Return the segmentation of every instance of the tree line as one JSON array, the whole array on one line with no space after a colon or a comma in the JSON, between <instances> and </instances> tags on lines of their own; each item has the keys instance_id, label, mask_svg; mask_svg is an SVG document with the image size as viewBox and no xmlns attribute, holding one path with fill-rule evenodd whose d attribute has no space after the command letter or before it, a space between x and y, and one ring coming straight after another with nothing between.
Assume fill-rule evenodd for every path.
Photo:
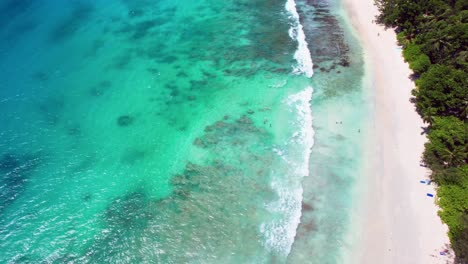
<instances>
[{"instance_id":1,"label":"tree line","mask_svg":"<svg viewBox=\"0 0 468 264\"><path fill-rule=\"evenodd\" d=\"M432 172L431 177L438 185L438 204L441 208L439 215L449 228L449 237L455 254L457 263L468 263L468 146L467 142L468 128L468 52L467 48L468 32L468 0L374 0L380 12L376 20L385 26L395 28L399 44L403 46L403 55L413 72L416 86L412 93L417 110L427 124L428 142L425 147L422 159Z\"/></svg>"}]
</instances>

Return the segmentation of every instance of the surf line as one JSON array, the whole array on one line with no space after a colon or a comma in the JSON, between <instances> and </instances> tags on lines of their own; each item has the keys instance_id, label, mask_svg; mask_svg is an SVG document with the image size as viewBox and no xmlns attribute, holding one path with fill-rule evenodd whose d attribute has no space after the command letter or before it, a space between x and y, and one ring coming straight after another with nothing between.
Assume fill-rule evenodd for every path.
<instances>
[{"instance_id":1,"label":"surf line","mask_svg":"<svg viewBox=\"0 0 468 264\"><path fill-rule=\"evenodd\" d=\"M272 189L278 194L278 199L270 204L266 205L268 210L277 213L282 213L284 217L282 220L263 223L260 227L260 231L264 234L266 239L265 243L266 249L275 251L285 258L289 255L296 236L297 230L302 214L302 208L303 190L299 180L309 174L309 164L311 149L314 143L314 131L312 125L312 115L310 102L312 97L313 90L311 86L306 85L302 91L289 95L285 101L291 112L296 114L297 119L292 121L294 126L298 127L284 147L294 152L299 150L300 155L298 159L290 158L277 149L273 149L289 167L295 169L291 170L287 180L292 180L291 185L285 183L279 179L274 180L271 184ZM307 44L304 31L299 19L299 15L296 9L296 3L292 0L288 0L284 6L289 15L291 26L288 32L292 40L297 41L298 45L297 49L293 55L298 65L293 65L293 73L297 75L304 75L308 78L312 77L313 73L313 68L312 59Z\"/></svg>"},{"instance_id":2,"label":"surf line","mask_svg":"<svg viewBox=\"0 0 468 264\"><path fill-rule=\"evenodd\" d=\"M298 116L298 120L301 124L301 129L295 135L292 140L296 144L304 146L302 150L302 160L300 164L296 164L295 174L300 177L304 177L308 176L310 171L309 162L312 148L314 144L314 131L312 125L313 119L310 102L312 98L313 88L309 86L300 92L292 95L288 97L288 103L291 107L295 107L296 112ZM296 2L293 0L287 0L285 7L289 14L289 18L291 22L291 27L289 30L289 35L292 39L297 41L298 46L295 52L294 57L298 65L294 67L293 73L298 74L303 74L308 78L313 77L313 64L311 55L303 28L300 22L300 17L296 7ZM286 256L288 256L294 243L302 212L303 190L301 184L294 196L296 203L296 211L290 219L289 242L289 246L287 250Z\"/></svg>"},{"instance_id":3,"label":"surf line","mask_svg":"<svg viewBox=\"0 0 468 264\"><path fill-rule=\"evenodd\" d=\"M298 41L298 47L295 53L294 57L298 64L293 71L296 73L302 73L309 78L311 78L313 74L313 64L310 51L308 48L308 46L302 24L300 22L300 18L296 8L296 4L294 0L287 0L285 5L285 9L290 13L289 17L292 24L289 30L289 36L294 40Z\"/></svg>"}]
</instances>

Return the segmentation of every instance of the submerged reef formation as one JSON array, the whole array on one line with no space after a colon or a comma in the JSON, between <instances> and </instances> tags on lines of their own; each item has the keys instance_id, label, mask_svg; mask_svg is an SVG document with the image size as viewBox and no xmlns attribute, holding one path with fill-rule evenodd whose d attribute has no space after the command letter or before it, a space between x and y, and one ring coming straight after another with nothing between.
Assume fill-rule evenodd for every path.
<instances>
[{"instance_id":1,"label":"submerged reef formation","mask_svg":"<svg viewBox=\"0 0 468 264\"><path fill-rule=\"evenodd\" d=\"M191 260L215 261L220 256L226 259L243 257L244 260L255 259L257 253L263 251L263 245L259 239L262 235L258 228L268 215L264 204L277 196L270 186L269 172L265 169L275 160L274 155L269 154L260 146L269 140L270 135L259 127L247 116L242 116L236 120L231 121L224 119L206 127L202 136L196 139L193 144L203 149L210 149L214 155L203 164L187 163L183 171L171 178L172 194L164 199L155 199L149 196L144 189L138 189L116 199L110 204L102 215L105 232L94 241L83 256L75 255L63 256L67 258L77 259L86 263L116 261L123 258L136 262L156 261L163 263L179 263ZM250 251L240 247L241 243L246 247L252 247ZM223 198L213 198L223 192ZM225 256L226 252L231 252L232 256ZM239 227L248 232L239 232ZM244 255L249 251L253 255Z\"/></svg>"},{"instance_id":2,"label":"submerged reef formation","mask_svg":"<svg viewBox=\"0 0 468 264\"><path fill-rule=\"evenodd\" d=\"M339 67L349 67L351 63L350 57L349 55L350 49L344 37L344 31L340 23L335 15L331 13L329 1L317 0L310 0L306 1L298 1L298 12L301 19L301 23L304 27L304 31L309 41L309 49L313 58L314 68L318 69L322 72L334 72L339 73Z\"/></svg>"},{"instance_id":3,"label":"submerged reef formation","mask_svg":"<svg viewBox=\"0 0 468 264\"><path fill-rule=\"evenodd\" d=\"M33 171L39 164L39 158L34 156L26 156L9 153L5 153L0 158L0 216L4 210L18 198L24 190L28 179Z\"/></svg>"}]
</instances>

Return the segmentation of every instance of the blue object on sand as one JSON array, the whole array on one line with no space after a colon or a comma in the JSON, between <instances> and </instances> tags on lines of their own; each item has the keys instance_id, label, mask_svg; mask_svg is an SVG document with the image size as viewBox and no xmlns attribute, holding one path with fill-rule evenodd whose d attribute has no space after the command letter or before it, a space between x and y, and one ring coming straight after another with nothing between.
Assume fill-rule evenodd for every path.
<instances>
[{"instance_id":1,"label":"blue object on sand","mask_svg":"<svg viewBox=\"0 0 468 264\"><path fill-rule=\"evenodd\" d=\"M427 193L427 196L430 197L434 197L434 195L430 193Z\"/></svg>"},{"instance_id":2,"label":"blue object on sand","mask_svg":"<svg viewBox=\"0 0 468 264\"><path fill-rule=\"evenodd\" d=\"M420 183L425 184L426 184L426 181L425 180L421 180Z\"/></svg>"}]
</instances>

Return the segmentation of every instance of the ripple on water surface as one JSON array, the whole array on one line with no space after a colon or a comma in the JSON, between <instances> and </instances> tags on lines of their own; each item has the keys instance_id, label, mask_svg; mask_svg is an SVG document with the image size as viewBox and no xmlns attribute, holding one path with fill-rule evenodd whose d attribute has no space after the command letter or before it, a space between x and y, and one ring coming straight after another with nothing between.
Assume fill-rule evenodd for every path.
<instances>
[{"instance_id":1,"label":"ripple on water surface","mask_svg":"<svg viewBox=\"0 0 468 264\"><path fill-rule=\"evenodd\" d=\"M303 125L297 105L307 105L310 97L289 106L288 97L306 88L309 82L307 78L292 73L297 63L294 56L298 43L287 34L292 24L282 1L123 1L81 1L59 3L45 0L42 6L26 1L1 3L0 11L15 15L0 31L2 37L16 35L1 45L2 66L1 91L0 143L2 203L0 221L0 236L6 253L0 256L0 261L25 262L75 262L86 263L126 261L130 263L158 262L165 263L198 262L283 262L291 244L300 206L297 199L301 174L290 164L304 162L304 146L294 141ZM24 21L38 21L33 27L22 26Z\"/></svg>"}]
</instances>

